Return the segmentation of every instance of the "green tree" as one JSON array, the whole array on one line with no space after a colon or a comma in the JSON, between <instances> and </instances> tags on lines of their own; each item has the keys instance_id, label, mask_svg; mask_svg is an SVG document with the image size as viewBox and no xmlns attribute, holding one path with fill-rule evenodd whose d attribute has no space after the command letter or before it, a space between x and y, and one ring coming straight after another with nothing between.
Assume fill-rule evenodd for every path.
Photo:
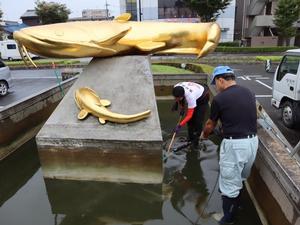
<instances>
[{"instance_id":1,"label":"green tree","mask_svg":"<svg viewBox=\"0 0 300 225\"><path fill-rule=\"evenodd\" d=\"M196 12L201 19L201 21L206 22L215 21L222 11L223 12L230 3L231 0L183 0L186 6L191 9L191 10Z\"/></svg>"},{"instance_id":2,"label":"green tree","mask_svg":"<svg viewBox=\"0 0 300 225\"><path fill-rule=\"evenodd\" d=\"M68 17L71 12L66 6L65 4L61 4L53 2L49 2L41 1L38 0L34 3L36 4L35 9L37 16L39 17L42 24L49 24L53 23L66 22L68 19Z\"/></svg>"},{"instance_id":3,"label":"green tree","mask_svg":"<svg viewBox=\"0 0 300 225\"><path fill-rule=\"evenodd\" d=\"M295 36L297 31L297 29L294 25L295 22L299 19L300 13L300 0L279 0L275 12L274 19L274 23L277 27L279 36L281 36L285 42L287 46L290 44L290 38Z\"/></svg>"}]
</instances>

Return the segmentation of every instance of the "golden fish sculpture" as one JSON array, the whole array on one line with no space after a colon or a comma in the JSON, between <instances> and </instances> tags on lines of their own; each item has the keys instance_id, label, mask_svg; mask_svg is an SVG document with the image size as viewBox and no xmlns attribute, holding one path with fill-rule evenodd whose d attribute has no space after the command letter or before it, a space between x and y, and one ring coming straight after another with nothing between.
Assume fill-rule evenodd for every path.
<instances>
[{"instance_id":1,"label":"golden fish sculpture","mask_svg":"<svg viewBox=\"0 0 300 225\"><path fill-rule=\"evenodd\" d=\"M80 57L107 57L119 55L159 53L166 54L195 54L202 57L213 51L216 47L220 38L220 26L216 23L182 23L160 22L139 22L129 21L131 14L125 13L116 18L112 21L90 21L70 22L36 26L22 29L13 33L13 37L19 44L20 54L25 58L30 59L28 52L47 57L69 58Z\"/></svg>"},{"instance_id":2,"label":"golden fish sculpture","mask_svg":"<svg viewBox=\"0 0 300 225\"><path fill-rule=\"evenodd\" d=\"M106 108L108 106L112 103L108 100L100 99L100 98L95 92L95 91L87 87L76 89L75 94L75 101L80 110L80 111L77 117L80 121L84 119L90 114L91 114L98 118L100 123L104 124L108 121L119 123L128 123L138 121L148 117L152 111L148 110L140 113L130 115L126 115L112 112Z\"/></svg>"}]
</instances>

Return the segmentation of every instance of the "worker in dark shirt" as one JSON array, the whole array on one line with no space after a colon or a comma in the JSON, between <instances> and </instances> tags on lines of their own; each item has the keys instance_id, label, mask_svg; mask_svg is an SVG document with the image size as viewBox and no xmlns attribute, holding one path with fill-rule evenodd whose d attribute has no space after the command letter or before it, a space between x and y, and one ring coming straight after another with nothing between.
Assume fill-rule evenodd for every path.
<instances>
[{"instance_id":1,"label":"worker in dark shirt","mask_svg":"<svg viewBox=\"0 0 300 225\"><path fill-rule=\"evenodd\" d=\"M224 215L219 221L219 224L233 224L240 197L240 192L243 187L243 181L250 175L250 171L255 159L258 146L258 139L256 135L257 131L257 120L255 95L251 91L246 88L236 84L234 72L229 66L219 66L214 69L212 77L212 84L216 86L218 93L214 98L211 105L211 111L210 116L205 125L200 138L206 139L216 126L219 119L222 125L223 139L220 146L220 167L219 186L222 196L222 203Z\"/></svg>"}]
</instances>

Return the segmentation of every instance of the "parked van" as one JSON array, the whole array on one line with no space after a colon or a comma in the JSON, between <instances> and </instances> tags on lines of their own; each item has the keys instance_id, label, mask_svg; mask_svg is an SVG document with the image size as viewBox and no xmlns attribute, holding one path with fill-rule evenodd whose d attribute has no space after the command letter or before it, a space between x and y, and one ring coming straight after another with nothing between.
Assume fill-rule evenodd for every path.
<instances>
[{"instance_id":1,"label":"parked van","mask_svg":"<svg viewBox=\"0 0 300 225\"><path fill-rule=\"evenodd\" d=\"M286 51L286 52L275 72L274 76L273 85L273 91L272 95L271 104L276 108L281 110L282 121L286 127L293 128L296 124L300 124L300 62L300 49L294 49Z\"/></svg>"},{"instance_id":2,"label":"parked van","mask_svg":"<svg viewBox=\"0 0 300 225\"><path fill-rule=\"evenodd\" d=\"M5 41L0 41L0 46L1 58L4 60L11 60L22 59L22 58L19 52L18 47L18 46L15 40L3 40ZM36 57L36 55L28 53L31 58Z\"/></svg>"}]
</instances>

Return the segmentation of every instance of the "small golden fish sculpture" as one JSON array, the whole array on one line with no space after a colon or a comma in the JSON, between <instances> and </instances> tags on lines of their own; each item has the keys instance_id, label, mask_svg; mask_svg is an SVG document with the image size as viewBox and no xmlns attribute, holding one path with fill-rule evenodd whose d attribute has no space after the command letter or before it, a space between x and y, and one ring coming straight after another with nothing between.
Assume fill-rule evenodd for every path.
<instances>
[{"instance_id":1,"label":"small golden fish sculpture","mask_svg":"<svg viewBox=\"0 0 300 225\"><path fill-rule=\"evenodd\" d=\"M91 57L108 57L118 55L147 54L153 53L166 54L197 54L200 58L213 51L218 44L221 32L218 23L182 23L160 22L141 22L129 21L132 15L128 13L124 13L117 17L112 21L90 21L70 22L36 26L22 29L13 33L14 39L18 42L20 53L24 61L27 58L34 65L33 61L29 57L28 52L47 57L62 58Z\"/></svg>"},{"instance_id":2,"label":"small golden fish sculpture","mask_svg":"<svg viewBox=\"0 0 300 225\"><path fill-rule=\"evenodd\" d=\"M90 114L91 114L98 118L100 123L104 124L108 121L119 123L128 123L138 121L148 117L152 111L148 110L140 113L130 115L126 115L112 112L106 108L108 106L112 103L108 100L102 99L95 93L95 91L87 87L76 89L75 94L75 101L80 110L80 111L77 117L80 121L84 119Z\"/></svg>"}]
</instances>

